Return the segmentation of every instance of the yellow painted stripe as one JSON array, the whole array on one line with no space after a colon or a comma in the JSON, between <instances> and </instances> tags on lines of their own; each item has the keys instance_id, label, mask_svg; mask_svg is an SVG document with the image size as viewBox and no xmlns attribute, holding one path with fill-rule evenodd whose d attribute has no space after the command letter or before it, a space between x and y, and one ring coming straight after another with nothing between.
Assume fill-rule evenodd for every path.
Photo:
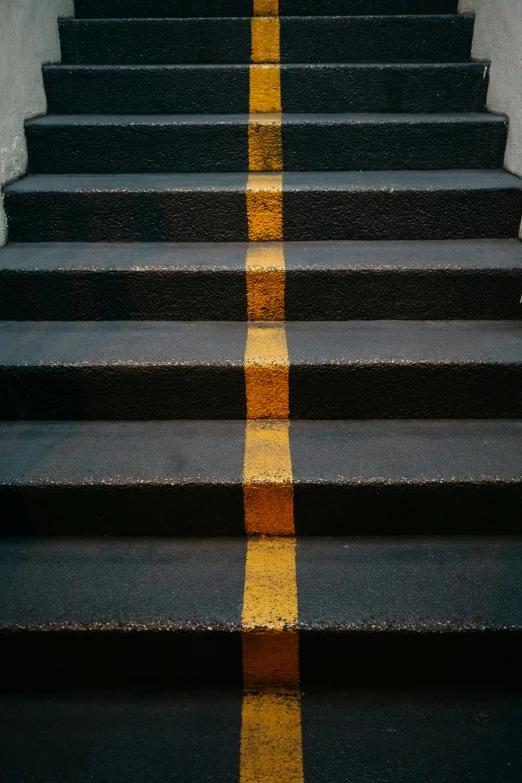
<instances>
[{"instance_id":1,"label":"yellow painted stripe","mask_svg":"<svg viewBox=\"0 0 522 783\"><path fill-rule=\"evenodd\" d=\"M242 620L244 695L242 711L240 783L303 783L303 766L299 672L298 607L297 596L293 482L289 435L289 357L284 325L286 272L283 245L283 217L282 176L283 154L281 121L280 36L277 0L254 0L254 16L252 23L252 64L250 73L249 172L246 199L250 246L246 257L247 306L249 323L245 356L247 415L243 477L245 528L248 536Z\"/></svg>"},{"instance_id":2,"label":"yellow painted stripe","mask_svg":"<svg viewBox=\"0 0 522 783\"><path fill-rule=\"evenodd\" d=\"M283 178L282 174L272 173L251 173L248 178L246 196L249 239L253 241L281 241L283 237L283 195L282 190Z\"/></svg>"},{"instance_id":3,"label":"yellow painted stripe","mask_svg":"<svg viewBox=\"0 0 522 783\"><path fill-rule=\"evenodd\" d=\"M242 619L243 628L250 630L280 631L295 628L298 618L295 550L296 542L294 537L252 537L248 539Z\"/></svg>"},{"instance_id":4,"label":"yellow painted stripe","mask_svg":"<svg viewBox=\"0 0 522 783\"><path fill-rule=\"evenodd\" d=\"M248 543L243 610L243 661L245 688L242 711L240 783L303 783L301 712L299 684L298 637L295 628L298 617L295 554L295 538L250 538Z\"/></svg>"},{"instance_id":5,"label":"yellow painted stripe","mask_svg":"<svg viewBox=\"0 0 522 783\"><path fill-rule=\"evenodd\" d=\"M278 17L274 16L271 17L267 16L263 17L260 16L252 18L251 25L251 60L255 63L280 63L280 22Z\"/></svg>"},{"instance_id":6,"label":"yellow painted stripe","mask_svg":"<svg viewBox=\"0 0 522 783\"><path fill-rule=\"evenodd\" d=\"M249 128L249 171L281 171L283 167L282 137L281 114L273 113L255 113L250 115Z\"/></svg>"},{"instance_id":7,"label":"yellow painted stripe","mask_svg":"<svg viewBox=\"0 0 522 783\"><path fill-rule=\"evenodd\" d=\"M246 428L243 486L245 518L245 530L248 535L290 536L295 534L294 515L294 498L288 421L249 421Z\"/></svg>"},{"instance_id":8,"label":"yellow painted stripe","mask_svg":"<svg viewBox=\"0 0 522 783\"><path fill-rule=\"evenodd\" d=\"M250 88L249 109L251 113L264 112L280 113L282 109L281 88L280 69L279 65L262 64L250 66Z\"/></svg>"},{"instance_id":9,"label":"yellow painted stripe","mask_svg":"<svg viewBox=\"0 0 522 783\"><path fill-rule=\"evenodd\" d=\"M241 743L240 776L241 783L303 783L301 709L299 693L264 693L246 693L243 697Z\"/></svg>"},{"instance_id":10,"label":"yellow painted stripe","mask_svg":"<svg viewBox=\"0 0 522 783\"><path fill-rule=\"evenodd\" d=\"M285 317L285 296L286 274L284 253L282 243L251 243L248 248L246 262L247 308L248 321L282 321Z\"/></svg>"},{"instance_id":11,"label":"yellow painted stripe","mask_svg":"<svg viewBox=\"0 0 522 783\"><path fill-rule=\"evenodd\" d=\"M289 415L289 361L285 329L276 323L264 324L249 324L244 364L247 410L247 419L287 419Z\"/></svg>"},{"instance_id":12,"label":"yellow painted stripe","mask_svg":"<svg viewBox=\"0 0 522 783\"><path fill-rule=\"evenodd\" d=\"M253 12L255 16L278 16L279 12L279 0L253 0Z\"/></svg>"},{"instance_id":13,"label":"yellow painted stripe","mask_svg":"<svg viewBox=\"0 0 522 783\"><path fill-rule=\"evenodd\" d=\"M244 684L247 690L271 689L292 690L299 690L299 666L298 633L294 631L276 631L254 632L243 632L243 662Z\"/></svg>"}]
</instances>

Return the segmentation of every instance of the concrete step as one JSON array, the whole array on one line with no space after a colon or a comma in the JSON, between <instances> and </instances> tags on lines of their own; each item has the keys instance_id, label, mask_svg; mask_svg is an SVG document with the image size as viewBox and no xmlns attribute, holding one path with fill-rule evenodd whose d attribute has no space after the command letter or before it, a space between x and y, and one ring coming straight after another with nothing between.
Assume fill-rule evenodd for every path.
<instances>
[{"instance_id":1,"label":"concrete step","mask_svg":"<svg viewBox=\"0 0 522 783\"><path fill-rule=\"evenodd\" d=\"M0 426L0 500L4 511L0 535L83 535L244 536L243 465L245 445L245 421L69 422L3 422ZM522 422L517 420L291 421L289 433L294 493L294 521L297 535L519 534L522 496Z\"/></svg>"},{"instance_id":2,"label":"concrete step","mask_svg":"<svg viewBox=\"0 0 522 783\"><path fill-rule=\"evenodd\" d=\"M485 107L489 73L488 63L478 61L469 63L427 64L352 64L281 65L282 104L284 112L467 112L482 111ZM80 113L126 114L139 113L248 113L250 65L80 66L47 65L43 68L49 111L57 114Z\"/></svg>"},{"instance_id":3,"label":"concrete step","mask_svg":"<svg viewBox=\"0 0 522 783\"><path fill-rule=\"evenodd\" d=\"M3 598L0 608L0 651L9 676L9 686L70 686L78 682L100 686L156 682L165 688L174 683L242 683L241 633L246 551L245 538L202 539L54 538L44 539L3 539L0 544L0 582ZM298 622L288 627L299 632L301 684L314 682L379 686L411 684L521 684L520 657L522 650L522 539L487 537L457 538L303 538L297 540L296 558Z\"/></svg>"},{"instance_id":4,"label":"concrete step","mask_svg":"<svg viewBox=\"0 0 522 783\"><path fill-rule=\"evenodd\" d=\"M219 783L237 780L240 763L240 745L242 694L239 687L194 689L145 689L9 692L2 694L2 732L0 741L5 767L5 783L58 781L67 776L78 783L90 783L94 780L116 780L122 783L168 783L175 768L178 780L194 783ZM483 783L519 783L522 773L519 743L522 726L522 699L516 690L479 688L401 689L333 688L308 686L301 697L304 777L310 783L343 783L347 780L412 783L433 779L442 767L446 781L465 779Z\"/></svg>"},{"instance_id":5,"label":"concrete step","mask_svg":"<svg viewBox=\"0 0 522 783\"><path fill-rule=\"evenodd\" d=\"M402 16L335 16L281 17L280 22L280 61L285 63L342 62L464 62L470 57L474 21L473 15L424 15ZM59 23L63 62L70 64L250 63L252 52L251 20L247 18L215 18L141 19L61 19Z\"/></svg>"},{"instance_id":6,"label":"concrete step","mask_svg":"<svg viewBox=\"0 0 522 783\"><path fill-rule=\"evenodd\" d=\"M247 320L247 277L245 271L248 243L28 243L9 245L0 251L0 320ZM501 319L516 320L522 318L520 295L522 288L522 243L515 239L501 240L464 240L373 242L341 241L307 242L286 242L282 245L285 262L285 316L288 321L378 319Z\"/></svg>"},{"instance_id":7,"label":"concrete step","mask_svg":"<svg viewBox=\"0 0 522 783\"><path fill-rule=\"evenodd\" d=\"M439 239L477 239L518 237L522 210L522 180L504 171L474 170L433 171L327 172L284 172L282 191L285 241L302 241L344 239L362 240ZM37 241L245 241L248 237L246 194L248 173L211 173L163 174L33 175L10 185L4 190L11 242ZM272 177L276 187L280 187L280 174L273 172Z\"/></svg>"},{"instance_id":8,"label":"concrete step","mask_svg":"<svg viewBox=\"0 0 522 783\"><path fill-rule=\"evenodd\" d=\"M250 115L52 115L27 121L26 126L30 172L35 173L114 173L244 171L249 168L249 135ZM502 169L507 135L507 122L505 117L483 113L443 114L283 114L282 119L282 162L284 171L439 169Z\"/></svg>"},{"instance_id":9,"label":"concrete step","mask_svg":"<svg viewBox=\"0 0 522 783\"><path fill-rule=\"evenodd\" d=\"M163 322L135 321L81 322L1 322L0 326L0 419L197 419L246 418L245 357L248 324L235 322ZM383 321L287 322L285 330L288 349L290 414L293 419L452 418L522 418L522 334L518 321Z\"/></svg>"},{"instance_id":10,"label":"concrete step","mask_svg":"<svg viewBox=\"0 0 522 783\"><path fill-rule=\"evenodd\" d=\"M76 18L106 18L173 17L252 16L254 12L254 0L75 0ZM313 0L279 0L278 9L279 16L344 15L378 14L448 14L457 12L457 0L418 0L322 0L320 4Z\"/></svg>"}]
</instances>

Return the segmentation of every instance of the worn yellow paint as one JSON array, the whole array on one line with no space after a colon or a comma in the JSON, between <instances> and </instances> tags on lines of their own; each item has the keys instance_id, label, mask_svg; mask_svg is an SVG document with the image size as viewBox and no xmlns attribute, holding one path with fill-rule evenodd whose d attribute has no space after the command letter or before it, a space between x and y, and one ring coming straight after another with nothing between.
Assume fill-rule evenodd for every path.
<instances>
[{"instance_id":1,"label":"worn yellow paint","mask_svg":"<svg viewBox=\"0 0 522 783\"><path fill-rule=\"evenodd\" d=\"M250 324L248 330L244 364L247 410L247 419L287 419L289 415L289 362L285 328L277 323Z\"/></svg>"},{"instance_id":2,"label":"worn yellow paint","mask_svg":"<svg viewBox=\"0 0 522 783\"><path fill-rule=\"evenodd\" d=\"M253 0L253 14L256 16L278 16L279 12L279 0Z\"/></svg>"},{"instance_id":3,"label":"worn yellow paint","mask_svg":"<svg viewBox=\"0 0 522 783\"><path fill-rule=\"evenodd\" d=\"M283 212L282 173L252 173L248 177L246 194L249 241L281 241L283 237Z\"/></svg>"},{"instance_id":4,"label":"worn yellow paint","mask_svg":"<svg viewBox=\"0 0 522 783\"><path fill-rule=\"evenodd\" d=\"M275 631L290 630L296 626L298 617L295 550L296 542L294 537L250 537L247 543L245 582L243 602L242 622L244 630Z\"/></svg>"},{"instance_id":5,"label":"worn yellow paint","mask_svg":"<svg viewBox=\"0 0 522 783\"><path fill-rule=\"evenodd\" d=\"M280 65L262 64L250 66L250 80L249 109L250 113L262 112L275 113L280 113L282 110Z\"/></svg>"},{"instance_id":6,"label":"worn yellow paint","mask_svg":"<svg viewBox=\"0 0 522 783\"><path fill-rule=\"evenodd\" d=\"M245 359L247 414L243 478L245 529L248 536L242 618L244 696L242 711L240 783L304 783L303 766L299 672L298 614L293 482L289 435L289 357L284 325L286 272L283 245L283 178L283 153L281 116L280 31L278 0L253 0L252 46L250 77L249 172L246 194L249 240L246 262L248 329Z\"/></svg>"},{"instance_id":7,"label":"worn yellow paint","mask_svg":"<svg viewBox=\"0 0 522 783\"><path fill-rule=\"evenodd\" d=\"M246 260L247 312L249 321L282 321L285 317L285 290L286 276L284 252L282 243L251 243L248 248Z\"/></svg>"},{"instance_id":8,"label":"worn yellow paint","mask_svg":"<svg viewBox=\"0 0 522 783\"><path fill-rule=\"evenodd\" d=\"M251 23L251 60L255 63L280 63L280 23L279 18L273 16L271 17L253 17Z\"/></svg>"},{"instance_id":9,"label":"worn yellow paint","mask_svg":"<svg viewBox=\"0 0 522 783\"><path fill-rule=\"evenodd\" d=\"M248 542L243 610L243 666L246 691L243 698L242 713L240 783L303 783L301 713L299 682L298 639L295 627L298 617L295 554L295 538L261 538L250 538Z\"/></svg>"},{"instance_id":10,"label":"worn yellow paint","mask_svg":"<svg viewBox=\"0 0 522 783\"><path fill-rule=\"evenodd\" d=\"M251 631L243 633L243 671L244 685L247 690L272 689L299 689L299 643L297 631L267 631L259 632Z\"/></svg>"},{"instance_id":11,"label":"worn yellow paint","mask_svg":"<svg viewBox=\"0 0 522 783\"><path fill-rule=\"evenodd\" d=\"M295 534L294 515L293 506L294 502L288 421L248 421L246 427L243 485L245 520L245 530L248 535L259 535L286 536Z\"/></svg>"},{"instance_id":12,"label":"worn yellow paint","mask_svg":"<svg viewBox=\"0 0 522 783\"><path fill-rule=\"evenodd\" d=\"M255 113L250 115L249 126L249 171L281 171L283 167L283 159L282 136L281 114L273 113Z\"/></svg>"},{"instance_id":13,"label":"worn yellow paint","mask_svg":"<svg viewBox=\"0 0 522 783\"><path fill-rule=\"evenodd\" d=\"M300 696L298 692L275 693L264 692L262 693L246 693L243 700L242 717L240 773L240 783L303 783L302 738Z\"/></svg>"}]
</instances>

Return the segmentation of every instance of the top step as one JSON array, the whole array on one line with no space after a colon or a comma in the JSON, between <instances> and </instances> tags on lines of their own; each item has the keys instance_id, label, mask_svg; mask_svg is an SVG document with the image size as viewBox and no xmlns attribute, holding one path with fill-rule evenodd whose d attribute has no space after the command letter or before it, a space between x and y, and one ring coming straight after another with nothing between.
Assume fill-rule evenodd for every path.
<instances>
[{"instance_id":1,"label":"top step","mask_svg":"<svg viewBox=\"0 0 522 783\"><path fill-rule=\"evenodd\" d=\"M76 18L123 18L241 16L249 17L254 14L254 0L75 0ZM322 0L319 8L316 0L279 0L279 16L336 15L370 15L452 13L457 13L458 0Z\"/></svg>"}]
</instances>

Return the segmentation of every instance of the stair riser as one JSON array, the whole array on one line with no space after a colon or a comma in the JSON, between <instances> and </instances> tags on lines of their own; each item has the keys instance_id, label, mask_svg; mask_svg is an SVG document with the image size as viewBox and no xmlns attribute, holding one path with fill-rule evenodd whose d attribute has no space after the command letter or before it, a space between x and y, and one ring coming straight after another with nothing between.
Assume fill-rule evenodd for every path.
<instances>
[{"instance_id":1,"label":"stair riser","mask_svg":"<svg viewBox=\"0 0 522 783\"><path fill-rule=\"evenodd\" d=\"M181 366L158 365L132 366L126 362L88 366L88 358L82 366L3 366L0 371L0 418L5 420L58 419L76 420L205 419L246 418L246 393L243 367ZM522 418L522 399L520 392L522 365L452 364L403 364L382 362L368 365L291 365L290 370L290 416L297 419L488 418Z\"/></svg>"},{"instance_id":2,"label":"stair riser","mask_svg":"<svg viewBox=\"0 0 522 783\"><path fill-rule=\"evenodd\" d=\"M281 67L282 109L287 112L405 112L482 111L485 107L488 82L488 68L486 63L438 65L289 65ZM44 77L50 112L67 114L98 113L112 114L181 113L249 113L249 66L132 67L44 66Z\"/></svg>"},{"instance_id":3,"label":"stair riser","mask_svg":"<svg viewBox=\"0 0 522 783\"><path fill-rule=\"evenodd\" d=\"M474 18L470 16L424 16L415 17L329 17L284 18L280 19L280 60L287 63L328 62L463 62L470 57ZM250 19L201 19L76 20L62 18L60 25L63 62L70 64L160 64L183 63L247 63L251 62L252 36Z\"/></svg>"},{"instance_id":4,"label":"stair riser","mask_svg":"<svg viewBox=\"0 0 522 783\"><path fill-rule=\"evenodd\" d=\"M76 16L85 18L152 17L186 17L241 16L249 17L253 15L253 0L144 0L87 0L75 0ZM283 16L324 14L325 15L405 14L456 13L458 4L456 0L424 0L421 4L416 0L322 0L319 6L316 0L279 0L279 14Z\"/></svg>"},{"instance_id":5,"label":"stair riser","mask_svg":"<svg viewBox=\"0 0 522 783\"><path fill-rule=\"evenodd\" d=\"M246 171L249 167L247 122L213 122L211 118L199 124L161 122L159 117L156 125L118 124L102 127L98 125L40 125L29 122L27 129L31 173L77 173ZM368 170L502 168L507 132L505 122L457 121L389 123L313 121L301 124L294 121L282 125L283 167L285 171L316 170Z\"/></svg>"},{"instance_id":6,"label":"stair riser","mask_svg":"<svg viewBox=\"0 0 522 783\"><path fill-rule=\"evenodd\" d=\"M136 686L158 682L162 688L178 684L242 684L241 635L237 632L201 631L191 634L160 632L84 632L59 631L42 633L35 631L0 635L0 651L10 674L9 686L41 685L44 681L47 689L56 686ZM503 684L513 686L521 683L520 664L522 637L520 632L451 633L451 628L445 628L443 633L433 633L353 632L300 632L300 668L302 685L316 683L351 684L357 686L444 685Z\"/></svg>"},{"instance_id":7,"label":"stair riser","mask_svg":"<svg viewBox=\"0 0 522 783\"><path fill-rule=\"evenodd\" d=\"M164 188L155 190L43 191L25 192L14 189L6 191L5 202L9 223L10 240L14 242L81 241L246 241L248 237L246 194L239 189L226 191L192 190L170 191ZM319 184L316 189L287 189L283 194L284 239L306 241L339 239L366 240L508 238L518 237L522 207L522 191L513 187L465 190L425 189L322 189Z\"/></svg>"},{"instance_id":8,"label":"stair riser","mask_svg":"<svg viewBox=\"0 0 522 783\"><path fill-rule=\"evenodd\" d=\"M242 485L182 484L177 486L159 483L154 485L110 483L114 478L108 474L106 484L22 486L0 488L0 501L5 511L0 533L4 536L63 536L86 535L138 536L243 536L245 531ZM445 482L411 483L391 485L372 483L347 486L295 482L294 487L294 520L297 535L439 535L518 534L520 530L519 511L522 500L522 483L490 483L477 481L464 484Z\"/></svg>"},{"instance_id":9,"label":"stair riser","mask_svg":"<svg viewBox=\"0 0 522 783\"><path fill-rule=\"evenodd\" d=\"M247 319L246 274L242 271L183 272L164 269L149 271L70 271L58 270L45 272L0 270L0 320L219 320L242 321ZM522 312L517 293L522 287L522 270L487 270L480 272L420 270L415 272L394 270L368 271L307 270L296 271L286 269L285 312L287 321L342 320L360 319L451 320L470 319L481 320L522 319Z\"/></svg>"}]
</instances>

